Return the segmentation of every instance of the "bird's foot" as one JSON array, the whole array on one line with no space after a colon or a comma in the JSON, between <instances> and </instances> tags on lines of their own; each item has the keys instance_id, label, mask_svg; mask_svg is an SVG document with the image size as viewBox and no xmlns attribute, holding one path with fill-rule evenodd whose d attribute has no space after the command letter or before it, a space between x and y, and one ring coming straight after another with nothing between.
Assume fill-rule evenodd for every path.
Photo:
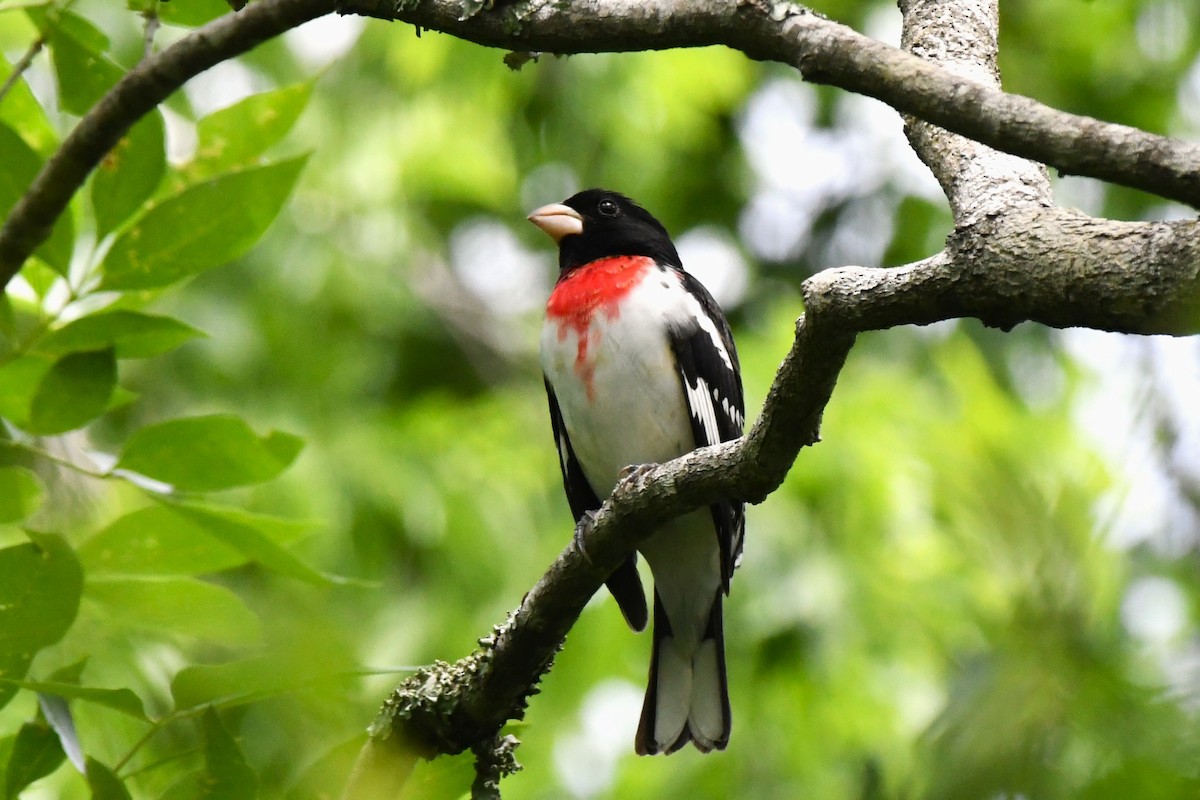
<instances>
[{"instance_id":1,"label":"bird's foot","mask_svg":"<svg viewBox=\"0 0 1200 800\"><path fill-rule=\"evenodd\" d=\"M651 463L647 464L628 465L621 470L618 475L618 484L625 483L638 487L659 465Z\"/></svg>"},{"instance_id":2,"label":"bird's foot","mask_svg":"<svg viewBox=\"0 0 1200 800\"><path fill-rule=\"evenodd\" d=\"M587 551L586 546L585 539L595 527L597 515L596 511L590 510L586 510L578 521L574 530L573 537L573 542L575 547L589 564L593 563Z\"/></svg>"}]
</instances>

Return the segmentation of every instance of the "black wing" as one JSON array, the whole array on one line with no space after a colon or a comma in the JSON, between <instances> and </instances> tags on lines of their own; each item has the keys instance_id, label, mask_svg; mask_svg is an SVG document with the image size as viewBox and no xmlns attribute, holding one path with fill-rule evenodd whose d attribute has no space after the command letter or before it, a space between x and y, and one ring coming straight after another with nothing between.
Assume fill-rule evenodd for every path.
<instances>
[{"instance_id":1,"label":"black wing","mask_svg":"<svg viewBox=\"0 0 1200 800\"><path fill-rule=\"evenodd\" d=\"M598 510L602 503L588 482L572 448L554 392L548 380L544 380L548 400L553 433L558 453L565 491L574 520L578 524L585 512ZM637 556L635 552L606 579L606 584L630 627L636 631L644 630L648 621L648 610L644 592L636 566Z\"/></svg>"},{"instance_id":2,"label":"black wing","mask_svg":"<svg viewBox=\"0 0 1200 800\"><path fill-rule=\"evenodd\" d=\"M690 420L697 447L709 446L741 437L744 424L744 400L738 359L728 322L713 298L700 282L688 273L678 270L683 286L698 302L704 315L712 324L706 327L699 319L671 331L672 344L680 374L680 380L690 412ZM733 570L741 554L744 529L744 504L728 501L712 505L711 509L721 546L723 588L727 594Z\"/></svg>"}]
</instances>

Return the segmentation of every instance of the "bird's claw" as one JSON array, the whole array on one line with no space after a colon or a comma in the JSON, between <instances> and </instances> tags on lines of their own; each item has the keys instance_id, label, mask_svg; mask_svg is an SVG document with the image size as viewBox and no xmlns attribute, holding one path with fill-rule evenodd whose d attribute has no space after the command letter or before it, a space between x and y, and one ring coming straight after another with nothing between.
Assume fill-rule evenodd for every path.
<instances>
[{"instance_id":1,"label":"bird's claw","mask_svg":"<svg viewBox=\"0 0 1200 800\"><path fill-rule=\"evenodd\" d=\"M658 464L646 464L628 465L621 470L618 475L618 483L625 483L638 485L657 468Z\"/></svg>"},{"instance_id":2,"label":"bird's claw","mask_svg":"<svg viewBox=\"0 0 1200 800\"><path fill-rule=\"evenodd\" d=\"M588 510L583 512L576 524L573 535L574 546L589 564L593 563L587 551L585 539L594 528L597 520L597 510ZM640 464L627 466L618 473L618 485L632 482L637 485L656 468L658 464Z\"/></svg>"},{"instance_id":3,"label":"bird's claw","mask_svg":"<svg viewBox=\"0 0 1200 800\"><path fill-rule=\"evenodd\" d=\"M592 561L587 551L585 540L587 536L594 528L596 523L597 515L596 511L590 510L586 510L577 522L574 530L573 537L574 546L588 563L592 565Z\"/></svg>"}]
</instances>

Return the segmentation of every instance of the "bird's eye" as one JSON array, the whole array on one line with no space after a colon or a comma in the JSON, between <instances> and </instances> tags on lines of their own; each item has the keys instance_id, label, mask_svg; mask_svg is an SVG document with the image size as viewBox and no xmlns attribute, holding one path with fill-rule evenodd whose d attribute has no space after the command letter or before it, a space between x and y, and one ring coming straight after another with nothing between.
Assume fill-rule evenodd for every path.
<instances>
[{"instance_id":1,"label":"bird's eye","mask_svg":"<svg viewBox=\"0 0 1200 800\"><path fill-rule=\"evenodd\" d=\"M610 199L604 199L599 202L598 207L598 211L602 216L609 217L616 217L619 213L619 208L616 202Z\"/></svg>"}]
</instances>

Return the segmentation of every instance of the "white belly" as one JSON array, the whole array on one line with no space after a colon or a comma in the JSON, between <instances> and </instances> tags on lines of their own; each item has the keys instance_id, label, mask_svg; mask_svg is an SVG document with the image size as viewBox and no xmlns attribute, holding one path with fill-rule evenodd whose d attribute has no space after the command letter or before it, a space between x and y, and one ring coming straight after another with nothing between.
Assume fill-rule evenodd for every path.
<instances>
[{"instance_id":1,"label":"white belly","mask_svg":"<svg viewBox=\"0 0 1200 800\"><path fill-rule=\"evenodd\" d=\"M548 320L541 336L542 366L555 391L568 437L591 486L601 500L610 494L622 469L628 465L665 462L693 450L695 443L675 361L662 327L671 309L677 307L678 280L668 273L644 281L622 301L620 315L610 318L603 310L595 314L582 338L586 339L581 360L580 335L573 327Z\"/></svg>"}]
</instances>

